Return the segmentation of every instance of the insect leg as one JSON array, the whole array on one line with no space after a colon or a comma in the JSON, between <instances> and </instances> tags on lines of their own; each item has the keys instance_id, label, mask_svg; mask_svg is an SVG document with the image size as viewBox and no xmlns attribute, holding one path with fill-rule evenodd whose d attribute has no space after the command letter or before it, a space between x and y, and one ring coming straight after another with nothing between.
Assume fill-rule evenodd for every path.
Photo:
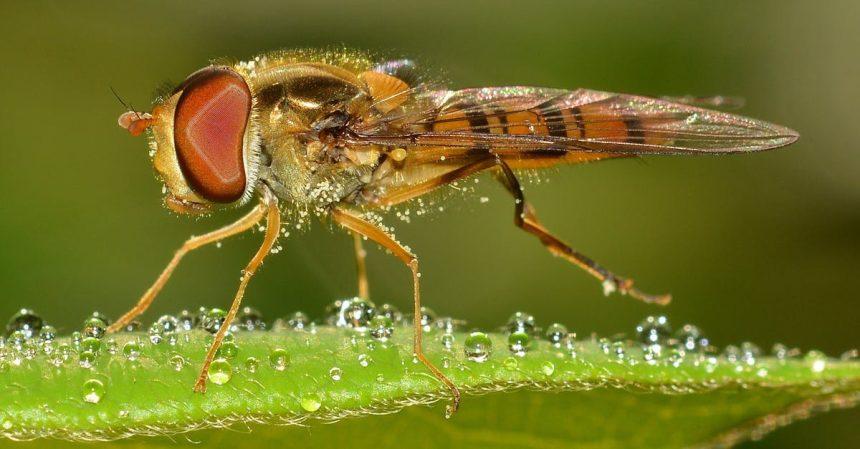
<instances>
[{"instance_id":1,"label":"insect leg","mask_svg":"<svg viewBox=\"0 0 860 449\"><path fill-rule=\"evenodd\" d=\"M644 293L633 287L633 280L618 276L603 267L587 256L573 249L551 233L540 223L531 205L526 202L519 182L512 170L501 158L496 158L497 164L501 169L500 179L507 189L515 198L515 213L514 222L520 228L536 236L547 249L554 255L561 257L578 266L602 282L605 294L609 294L617 290L622 294L628 295L643 302L664 305L671 301L671 295L653 295Z\"/></svg>"},{"instance_id":2,"label":"insect leg","mask_svg":"<svg viewBox=\"0 0 860 449\"><path fill-rule=\"evenodd\" d=\"M134 307L123 315L108 328L108 332L115 332L120 330L147 309L164 286L184 256L191 251L206 245L249 230L265 216L266 210L265 205L260 204L240 219L233 223L203 235L189 238L175 253L173 257L151 287L147 290Z\"/></svg>"},{"instance_id":3,"label":"insect leg","mask_svg":"<svg viewBox=\"0 0 860 449\"><path fill-rule=\"evenodd\" d=\"M365 258L366 260L366 250L364 249L362 239L364 238L359 234L353 231L354 246L356 261L358 284L358 295L360 298L367 299L369 298L369 285L367 276Z\"/></svg>"},{"instance_id":4,"label":"insect leg","mask_svg":"<svg viewBox=\"0 0 860 449\"><path fill-rule=\"evenodd\" d=\"M270 193L266 187L262 187L264 194L262 204L265 208L266 216L266 229L263 241L259 249L243 271L240 280L239 286L227 315L217 332L209 349L194 387L195 392L204 393L209 372L209 368L223 339L240 307L246 288L250 280L270 253L280 233L280 212L276 198Z\"/></svg>"},{"instance_id":5,"label":"insect leg","mask_svg":"<svg viewBox=\"0 0 860 449\"><path fill-rule=\"evenodd\" d=\"M447 386L453 397L453 401L446 412L449 416L458 410L460 399L460 393L456 385L435 366L423 353L422 344L423 329L421 323L421 310L419 280L420 276L418 260L415 255L382 229L353 212L341 207L334 207L331 212L334 220L348 230L366 237L383 246L412 270L414 298L413 337L413 350L415 355L432 373L438 379Z\"/></svg>"}]
</instances>

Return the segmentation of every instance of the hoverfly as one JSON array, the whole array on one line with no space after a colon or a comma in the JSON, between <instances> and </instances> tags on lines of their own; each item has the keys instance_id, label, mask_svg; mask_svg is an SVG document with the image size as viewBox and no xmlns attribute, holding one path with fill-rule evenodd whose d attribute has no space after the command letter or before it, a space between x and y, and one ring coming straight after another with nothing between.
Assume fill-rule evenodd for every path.
<instances>
[{"instance_id":1,"label":"hoverfly","mask_svg":"<svg viewBox=\"0 0 860 449\"><path fill-rule=\"evenodd\" d=\"M692 106L701 99L673 101L583 89L571 90L514 86L450 90L421 81L411 60L379 62L362 53L302 50L266 54L242 63L217 62L192 74L172 92L156 101L151 113L127 111L118 122L133 135L148 134L154 168L165 183L165 206L181 214L205 214L220 208L253 205L250 212L232 224L186 241L139 302L108 329L116 332L147 309L186 253L265 223L264 242L244 270L232 305L209 350L193 390L205 393L209 366L239 308L246 286L280 237L282 215L297 210L329 218L353 235L357 258L359 297L369 296L362 240L367 238L387 249L411 270L414 294L414 355L449 389L454 399L448 410L456 411L461 397L457 388L422 352L422 336L418 256L396 239L375 213L412 200L445 185L485 171L492 171L514 198L514 224L536 237L549 251L583 269L600 281L606 294L616 291L648 303L666 304L670 295L650 295L635 288L631 279L618 276L563 242L543 226L522 193L516 170L652 155L748 153L785 146L799 138L795 131L766 122Z\"/></svg>"}]
</instances>

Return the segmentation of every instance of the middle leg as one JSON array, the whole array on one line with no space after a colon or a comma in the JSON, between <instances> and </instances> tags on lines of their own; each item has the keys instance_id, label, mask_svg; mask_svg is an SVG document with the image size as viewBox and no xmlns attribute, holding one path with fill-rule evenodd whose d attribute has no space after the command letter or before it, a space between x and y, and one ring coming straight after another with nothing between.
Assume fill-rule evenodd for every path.
<instances>
[{"instance_id":1,"label":"middle leg","mask_svg":"<svg viewBox=\"0 0 860 449\"><path fill-rule=\"evenodd\" d=\"M422 344L423 328L421 324L421 308L419 282L420 278L418 260L414 254L382 229L353 212L347 209L335 206L331 213L334 220L339 224L353 233L367 237L391 251L393 255L409 267L412 272L414 299L413 334L413 351L418 360L422 362L430 371L438 379L450 390L453 400L446 412L448 416L456 412L459 406L461 396L459 390L454 383L437 368L424 354Z\"/></svg>"}]
</instances>

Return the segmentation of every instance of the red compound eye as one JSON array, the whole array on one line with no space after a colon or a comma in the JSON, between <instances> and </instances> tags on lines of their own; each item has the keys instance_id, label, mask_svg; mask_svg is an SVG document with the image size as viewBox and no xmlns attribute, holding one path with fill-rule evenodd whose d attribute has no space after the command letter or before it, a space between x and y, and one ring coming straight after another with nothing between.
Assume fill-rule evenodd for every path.
<instances>
[{"instance_id":1,"label":"red compound eye","mask_svg":"<svg viewBox=\"0 0 860 449\"><path fill-rule=\"evenodd\" d=\"M243 157L243 141L251 106L251 93L243 78L228 68L220 67L210 67L191 75L185 82L175 110L174 123L174 141L180 167L191 188L205 200L221 203L233 202L240 199L245 190L246 178Z\"/></svg>"}]
</instances>

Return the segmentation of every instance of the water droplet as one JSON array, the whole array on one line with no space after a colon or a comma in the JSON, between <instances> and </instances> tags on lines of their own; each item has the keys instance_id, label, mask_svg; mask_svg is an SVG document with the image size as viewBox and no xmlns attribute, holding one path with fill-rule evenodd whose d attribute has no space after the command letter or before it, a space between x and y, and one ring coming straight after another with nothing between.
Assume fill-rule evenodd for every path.
<instances>
[{"instance_id":1,"label":"water droplet","mask_svg":"<svg viewBox=\"0 0 860 449\"><path fill-rule=\"evenodd\" d=\"M118 345L115 339L114 338L110 338L105 342L105 346L106 350L109 354L114 355L116 354L118 349Z\"/></svg>"},{"instance_id":2,"label":"water droplet","mask_svg":"<svg viewBox=\"0 0 860 449\"><path fill-rule=\"evenodd\" d=\"M530 335L534 333L535 327L535 320L532 315L522 312L516 312L507 320L506 328L509 333L523 332Z\"/></svg>"},{"instance_id":3,"label":"water droplet","mask_svg":"<svg viewBox=\"0 0 860 449\"><path fill-rule=\"evenodd\" d=\"M98 338L92 337L87 337L82 340L81 345L81 351L89 351L95 354L101 349L101 342Z\"/></svg>"},{"instance_id":4,"label":"water droplet","mask_svg":"<svg viewBox=\"0 0 860 449\"><path fill-rule=\"evenodd\" d=\"M163 341L164 337L164 331L160 323L156 322L150 326L148 333L149 339L152 344L157 345Z\"/></svg>"},{"instance_id":5,"label":"water droplet","mask_svg":"<svg viewBox=\"0 0 860 449\"><path fill-rule=\"evenodd\" d=\"M9 321L6 328L6 335L9 336L14 332L19 331L23 334L24 338L29 339L37 335L44 324L42 318L33 311L25 308L20 310Z\"/></svg>"},{"instance_id":6,"label":"water droplet","mask_svg":"<svg viewBox=\"0 0 860 449\"><path fill-rule=\"evenodd\" d=\"M531 337L525 331L517 331L510 334L508 338L508 348L514 355L522 357L530 349L531 341Z\"/></svg>"},{"instance_id":7,"label":"water droplet","mask_svg":"<svg viewBox=\"0 0 860 449\"><path fill-rule=\"evenodd\" d=\"M738 363L741 358L741 351L737 346L733 345L727 345L724 349L722 355L725 360L730 363Z\"/></svg>"},{"instance_id":8,"label":"water droplet","mask_svg":"<svg viewBox=\"0 0 860 449\"><path fill-rule=\"evenodd\" d=\"M741 343L741 361L747 365L751 366L755 365L756 361L760 356L761 352L758 346L752 343L748 342Z\"/></svg>"},{"instance_id":9,"label":"water droplet","mask_svg":"<svg viewBox=\"0 0 860 449\"><path fill-rule=\"evenodd\" d=\"M218 308L207 309L209 310L204 309L199 321L201 327L208 332L212 334L217 333L226 318L227 312Z\"/></svg>"},{"instance_id":10,"label":"water droplet","mask_svg":"<svg viewBox=\"0 0 860 449\"><path fill-rule=\"evenodd\" d=\"M461 329L465 323L465 321L456 319L449 317L443 317L436 320L435 324L435 328L445 333L453 333Z\"/></svg>"},{"instance_id":11,"label":"water droplet","mask_svg":"<svg viewBox=\"0 0 860 449\"><path fill-rule=\"evenodd\" d=\"M385 342L393 335L394 330L393 321L387 317L382 315L378 315L373 317L370 323L370 334L374 339Z\"/></svg>"},{"instance_id":12,"label":"water droplet","mask_svg":"<svg viewBox=\"0 0 860 449\"><path fill-rule=\"evenodd\" d=\"M177 330L180 332L184 332L192 330L197 324L197 317L193 314L187 310L182 310L177 317Z\"/></svg>"},{"instance_id":13,"label":"water droplet","mask_svg":"<svg viewBox=\"0 0 860 449\"><path fill-rule=\"evenodd\" d=\"M314 412L321 408L322 403L321 399L319 395L315 393L310 393L303 396L300 402L301 406L304 410L310 412Z\"/></svg>"},{"instance_id":14,"label":"water droplet","mask_svg":"<svg viewBox=\"0 0 860 449\"><path fill-rule=\"evenodd\" d=\"M548 361L546 361L542 363L541 368L542 373L546 376L551 376L554 374L555 370L555 366L552 362Z\"/></svg>"},{"instance_id":15,"label":"water droplet","mask_svg":"<svg viewBox=\"0 0 860 449\"><path fill-rule=\"evenodd\" d=\"M329 371L329 375L332 380L336 382L341 380L342 376L342 370L338 367L332 367Z\"/></svg>"},{"instance_id":16,"label":"water droplet","mask_svg":"<svg viewBox=\"0 0 860 449\"><path fill-rule=\"evenodd\" d=\"M810 350L804 357L805 362L809 364L811 370L815 373L819 373L823 372L826 367L827 358L822 352L815 350Z\"/></svg>"},{"instance_id":17,"label":"water droplet","mask_svg":"<svg viewBox=\"0 0 860 449\"><path fill-rule=\"evenodd\" d=\"M290 356L284 349L278 348L272 351L269 356L269 360L271 367L277 371L284 371L289 366L290 362Z\"/></svg>"},{"instance_id":18,"label":"water droplet","mask_svg":"<svg viewBox=\"0 0 860 449\"><path fill-rule=\"evenodd\" d=\"M266 324L261 313L257 309L246 306L241 309L237 315L236 318L231 326L231 330L235 332L242 330L247 331L262 330L266 330Z\"/></svg>"},{"instance_id":19,"label":"water droplet","mask_svg":"<svg viewBox=\"0 0 860 449\"><path fill-rule=\"evenodd\" d=\"M83 331L83 335L86 337L99 339L103 337L106 332L107 324L99 317L94 316L89 318L84 322Z\"/></svg>"},{"instance_id":20,"label":"water droplet","mask_svg":"<svg viewBox=\"0 0 860 449\"><path fill-rule=\"evenodd\" d=\"M239 351L238 345L233 341L223 341L222 343L216 352L216 357L231 359L236 357Z\"/></svg>"},{"instance_id":21,"label":"water droplet","mask_svg":"<svg viewBox=\"0 0 860 449\"><path fill-rule=\"evenodd\" d=\"M421 325L422 329L426 332L431 332L434 328L434 324L437 318L437 314L431 309L427 307L421 307L420 311L421 321Z\"/></svg>"},{"instance_id":22,"label":"water droplet","mask_svg":"<svg viewBox=\"0 0 860 449\"><path fill-rule=\"evenodd\" d=\"M387 317L392 320L392 323L396 324L400 324L403 320L403 316L401 312L395 306L386 303L379 307L379 308L376 312L377 315L381 315Z\"/></svg>"},{"instance_id":23,"label":"water droplet","mask_svg":"<svg viewBox=\"0 0 860 449\"><path fill-rule=\"evenodd\" d=\"M557 323L551 323L548 327L545 333L546 339L555 347L560 347L568 333L568 329L564 325Z\"/></svg>"},{"instance_id":24,"label":"water droplet","mask_svg":"<svg viewBox=\"0 0 860 449\"><path fill-rule=\"evenodd\" d=\"M140 331L143 327L143 324L138 320L133 320L121 329L122 332L136 332Z\"/></svg>"},{"instance_id":25,"label":"water droplet","mask_svg":"<svg viewBox=\"0 0 860 449\"><path fill-rule=\"evenodd\" d=\"M705 337L703 332L696 326L691 324L685 324L675 333L675 337L679 341L679 345L686 351L700 351L709 346L709 340Z\"/></svg>"},{"instance_id":26,"label":"water droplet","mask_svg":"<svg viewBox=\"0 0 860 449\"><path fill-rule=\"evenodd\" d=\"M503 361L503 366L507 369L512 371L517 369L518 367L518 360L516 357L508 356L510 357L506 357Z\"/></svg>"},{"instance_id":27,"label":"water droplet","mask_svg":"<svg viewBox=\"0 0 860 449\"><path fill-rule=\"evenodd\" d=\"M308 316L304 313L300 311L297 311L287 320L287 324L290 329L299 331L304 330L310 325L310 320Z\"/></svg>"},{"instance_id":28,"label":"water droplet","mask_svg":"<svg viewBox=\"0 0 860 449\"><path fill-rule=\"evenodd\" d=\"M358 297L336 301L327 308L328 322L332 325L339 327L349 327L361 331L367 330L368 325L375 313L374 307L372 303Z\"/></svg>"},{"instance_id":29,"label":"water droplet","mask_svg":"<svg viewBox=\"0 0 860 449\"><path fill-rule=\"evenodd\" d=\"M466 339L464 345L464 353L468 360L481 363L489 359L492 351L492 342L486 334L482 332L472 332Z\"/></svg>"},{"instance_id":30,"label":"water droplet","mask_svg":"<svg viewBox=\"0 0 860 449\"><path fill-rule=\"evenodd\" d=\"M82 333L78 331L74 331L71 335L71 339L72 347L76 349L74 350L79 350L83 337Z\"/></svg>"},{"instance_id":31,"label":"water droplet","mask_svg":"<svg viewBox=\"0 0 860 449\"><path fill-rule=\"evenodd\" d=\"M176 354L170 357L169 361L170 365L174 368L175 371L181 371L184 366L186 362L183 356L179 355L180 354Z\"/></svg>"},{"instance_id":32,"label":"water droplet","mask_svg":"<svg viewBox=\"0 0 860 449\"><path fill-rule=\"evenodd\" d=\"M259 361L257 358L253 357L249 357L245 360L244 365L247 371L251 373L256 373L259 367Z\"/></svg>"},{"instance_id":33,"label":"water droplet","mask_svg":"<svg viewBox=\"0 0 860 449\"><path fill-rule=\"evenodd\" d=\"M142 349L142 345L137 341L133 340L124 344L122 351L124 356L130 361L134 361L138 360L141 354Z\"/></svg>"},{"instance_id":34,"label":"water droplet","mask_svg":"<svg viewBox=\"0 0 860 449\"><path fill-rule=\"evenodd\" d=\"M45 343L46 342L52 342L56 339L57 331L54 327L49 325L44 325L41 329L39 333L39 337L41 342Z\"/></svg>"},{"instance_id":35,"label":"water droplet","mask_svg":"<svg viewBox=\"0 0 860 449\"><path fill-rule=\"evenodd\" d=\"M91 351L83 351L79 353L79 363L80 367L88 369L93 367L96 359L96 355Z\"/></svg>"},{"instance_id":36,"label":"water droplet","mask_svg":"<svg viewBox=\"0 0 860 449\"><path fill-rule=\"evenodd\" d=\"M639 341L646 345L660 344L670 335L671 331L667 318L664 316L648 316L636 326L636 330Z\"/></svg>"},{"instance_id":37,"label":"water droplet","mask_svg":"<svg viewBox=\"0 0 860 449\"><path fill-rule=\"evenodd\" d=\"M160 326L162 333L166 335L174 333L179 331L180 326L179 319L172 315L163 315L157 319L156 323Z\"/></svg>"},{"instance_id":38,"label":"water droplet","mask_svg":"<svg viewBox=\"0 0 860 449\"><path fill-rule=\"evenodd\" d=\"M846 351L840 355L840 360L845 361L852 361L858 359L858 353L860 353L857 349L853 349Z\"/></svg>"},{"instance_id":39,"label":"water droplet","mask_svg":"<svg viewBox=\"0 0 860 449\"><path fill-rule=\"evenodd\" d=\"M90 379L84 382L82 390L82 394L84 402L95 404L101 401L105 394L105 386L100 380L94 379Z\"/></svg>"},{"instance_id":40,"label":"water droplet","mask_svg":"<svg viewBox=\"0 0 860 449\"><path fill-rule=\"evenodd\" d=\"M452 350L455 340L454 334L446 333L441 335L440 340L444 349L448 350Z\"/></svg>"},{"instance_id":41,"label":"water droplet","mask_svg":"<svg viewBox=\"0 0 860 449\"><path fill-rule=\"evenodd\" d=\"M358 359L359 364L363 367L366 367L373 363L373 360L371 356L367 354L359 354Z\"/></svg>"},{"instance_id":42,"label":"water droplet","mask_svg":"<svg viewBox=\"0 0 860 449\"><path fill-rule=\"evenodd\" d=\"M209 371L209 380L218 385L222 385L230 381L232 377L232 367L228 361L222 358L218 358L211 363Z\"/></svg>"},{"instance_id":43,"label":"water droplet","mask_svg":"<svg viewBox=\"0 0 860 449\"><path fill-rule=\"evenodd\" d=\"M624 342L620 341L617 341L612 343L611 347L611 351L614 355L616 359L620 360L624 360L626 357L626 347Z\"/></svg>"}]
</instances>

